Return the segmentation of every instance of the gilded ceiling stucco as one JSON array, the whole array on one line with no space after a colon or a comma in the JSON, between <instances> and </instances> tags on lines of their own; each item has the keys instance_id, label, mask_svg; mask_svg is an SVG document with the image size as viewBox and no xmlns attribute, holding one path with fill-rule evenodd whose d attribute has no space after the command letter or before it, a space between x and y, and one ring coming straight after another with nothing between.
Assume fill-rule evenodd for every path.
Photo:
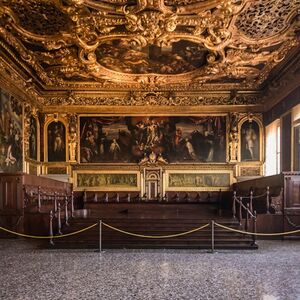
<instances>
[{"instance_id":1,"label":"gilded ceiling stucco","mask_svg":"<svg viewBox=\"0 0 300 300\"><path fill-rule=\"evenodd\" d=\"M33 75L35 86L44 92L55 89L66 90L92 90L111 91L118 90L133 91L137 90L210 91L258 91L265 87L272 71L280 66L299 45L299 14L300 0L172 0L107 0L103 1L89 0L0 0L0 36L4 51L27 66ZM174 105L183 100L166 97L169 105ZM114 102L98 98L92 103L104 102ZM204 103L220 104L219 101L210 101L208 97ZM59 102L59 98L48 97L50 102ZM232 98L226 97L225 105ZM158 97L157 106L162 99ZM245 104L245 96L241 103ZM65 97L64 103L70 98ZM80 102L77 96L76 104ZM131 101L132 106L137 102Z\"/></svg>"}]
</instances>

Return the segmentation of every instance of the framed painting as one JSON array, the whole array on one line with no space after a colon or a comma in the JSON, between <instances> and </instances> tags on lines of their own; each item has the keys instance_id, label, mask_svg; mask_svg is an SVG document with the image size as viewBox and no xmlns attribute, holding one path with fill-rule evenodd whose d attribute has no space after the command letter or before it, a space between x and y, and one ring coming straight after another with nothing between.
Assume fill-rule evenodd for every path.
<instances>
[{"instance_id":1,"label":"framed painting","mask_svg":"<svg viewBox=\"0 0 300 300\"><path fill-rule=\"evenodd\" d=\"M79 120L80 124L80 163L138 163L145 155L149 155L152 151L157 155L162 155L164 159L171 163L222 163L226 162L226 116L192 116L158 117L132 116L124 117L80 116Z\"/></svg>"},{"instance_id":2,"label":"framed painting","mask_svg":"<svg viewBox=\"0 0 300 300\"><path fill-rule=\"evenodd\" d=\"M243 123L242 123L240 131L241 153L241 161L259 161L260 159L260 142L261 144L260 127L259 125L256 121L252 120L248 120Z\"/></svg>"},{"instance_id":3,"label":"framed painting","mask_svg":"<svg viewBox=\"0 0 300 300\"><path fill-rule=\"evenodd\" d=\"M47 138L48 152L47 159L48 157L48 162L65 162L66 160L66 129L64 124L60 121L54 121L50 123L49 124L47 128Z\"/></svg>"},{"instance_id":4,"label":"framed painting","mask_svg":"<svg viewBox=\"0 0 300 300\"><path fill-rule=\"evenodd\" d=\"M38 160L38 140L39 142L38 125L37 120L35 117L31 116L30 118L29 135L29 158L33 159L34 160Z\"/></svg>"}]
</instances>

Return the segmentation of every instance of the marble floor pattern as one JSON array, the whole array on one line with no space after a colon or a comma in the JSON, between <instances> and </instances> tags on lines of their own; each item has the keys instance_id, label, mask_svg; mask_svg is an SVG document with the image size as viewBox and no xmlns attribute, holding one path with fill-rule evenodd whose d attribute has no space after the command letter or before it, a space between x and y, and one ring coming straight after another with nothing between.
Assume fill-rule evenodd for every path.
<instances>
[{"instance_id":1,"label":"marble floor pattern","mask_svg":"<svg viewBox=\"0 0 300 300\"><path fill-rule=\"evenodd\" d=\"M221 250L214 254L201 250L108 250L100 254L91 250L39 250L27 241L1 239L0 244L0 299L26 300L45 299L83 299L120 300L135 299L144 300L207 299L229 300L240 299L258 299L271 300L275 299L292 300L300 299L300 242L280 241L259 241L259 250Z\"/></svg>"}]
</instances>

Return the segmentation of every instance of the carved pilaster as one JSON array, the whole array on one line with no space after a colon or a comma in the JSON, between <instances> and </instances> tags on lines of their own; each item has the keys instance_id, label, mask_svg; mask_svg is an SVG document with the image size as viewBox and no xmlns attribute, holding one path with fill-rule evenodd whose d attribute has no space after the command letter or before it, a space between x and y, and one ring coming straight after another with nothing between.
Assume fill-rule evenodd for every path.
<instances>
[{"instance_id":1,"label":"carved pilaster","mask_svg":"<svg viewBox=\"0 0 300 300\"><path fill-rule=\"evenodd\" d=\"M69 148L69 161L72 162L76 162L78 156L77 151L77 139L78 133L77 122L78 118L76 114L69 114L67 116L69 124L68 146Z\"/></svg>"},{"instance_id":2,"label":"carved pilaster","mask_svg":"<svg viewBox=\"0 0 300 300\"><path fill-rule=\"evenodd\" d=\"M230 121L229 128L229 161L232 162L237 162L238 158L238 147L239 139L238 128L239 114L237 113L230 113L229 118L229 123Z\"/></svg>"}]
</instances>

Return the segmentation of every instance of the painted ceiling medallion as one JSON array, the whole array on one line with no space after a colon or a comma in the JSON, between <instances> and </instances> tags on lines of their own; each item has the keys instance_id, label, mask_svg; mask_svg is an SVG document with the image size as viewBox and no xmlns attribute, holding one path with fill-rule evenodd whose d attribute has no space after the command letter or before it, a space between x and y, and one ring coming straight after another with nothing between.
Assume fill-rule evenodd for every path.
<instances>
[{"instance_id":1,"label":"painted ceiling medallion","mask_svg":"<svg viewBox=\"0 0 300 300\"><path fill-rule=\"evenodd\" d=\"M133 89L146 84L160 86L198 84L224 84L224 89L233 84L242 89L250 86L257 89L264 83L272 69L282 61L292 49L299 46L299 12L300 0L127 0L40 0L0 0L0 37L9 45L11 52L21 58L35 74L42 85L66 87L68 85L110 83L121 86L125 84Z\"/></svg>"}]
</instances>

